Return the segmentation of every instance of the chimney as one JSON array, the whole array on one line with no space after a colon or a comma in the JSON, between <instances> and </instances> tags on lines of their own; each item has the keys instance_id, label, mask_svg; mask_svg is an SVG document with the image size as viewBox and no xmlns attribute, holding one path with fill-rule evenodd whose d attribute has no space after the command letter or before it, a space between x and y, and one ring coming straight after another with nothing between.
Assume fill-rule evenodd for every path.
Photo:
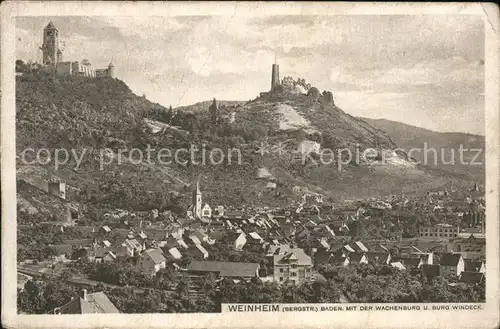
<instances>
[{"instance_id":1,"label":"chimney","mask_svg":"<svg viewBox=\"0 0 500 329\"><path fill-rule=\"evenodd\" d=\"M86 289L82 289L80 293L80 297L85 301L87 300L87 291Z\"/></svg>"}]
</instances>

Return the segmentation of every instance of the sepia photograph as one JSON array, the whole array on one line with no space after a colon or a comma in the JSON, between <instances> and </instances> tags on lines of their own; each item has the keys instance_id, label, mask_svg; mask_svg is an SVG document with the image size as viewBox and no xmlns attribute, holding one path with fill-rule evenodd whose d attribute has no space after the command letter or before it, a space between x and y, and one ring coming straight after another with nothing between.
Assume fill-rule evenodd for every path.
<instances>
[{"instance_id":1,"label":"sepia photograph","mask_svg":"<svg viewBox=\"0 0 500 329\"><path fill-rule=\"evenodd\" d=\"M223 4L227 11L169 11L139 15L127 13L81 15L52 11L12 16L9 72L2 63L2 75L12 75L11 110L14 139L11 196L16 220L1 216L15 234L10 237L17 285L14 303L18 315L113 314L177 314L278 313L339 316L382 312L379 319L419 311L476 314L485 310L488 300L498 300L498 248L487 251L487 236L498 240L498 200L487 203L487 197L498 198L498 172L498 140L498 113L488 118L485 64L488 60L486 32L494 27L487 14L371 14L325 15L318 10L287 12L286 8L307 8L306 4L279 5L262 3L242 15L250 4ZM493 48L498 54L498 34ZM485 145L493 132L493 144ZM2 102L2 121L7 116Z\"/></svg>"}]
</instances>

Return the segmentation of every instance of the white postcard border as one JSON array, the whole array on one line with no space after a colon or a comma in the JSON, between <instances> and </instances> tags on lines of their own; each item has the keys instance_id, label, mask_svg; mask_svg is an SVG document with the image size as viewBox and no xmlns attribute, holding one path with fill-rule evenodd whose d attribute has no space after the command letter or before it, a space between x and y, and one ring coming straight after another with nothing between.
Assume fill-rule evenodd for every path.
<instances>
[{"instance_id":1,"label":"white postcard border","mask_svg":"<svg viewBox=\"0 0 500 329\"><path fill-rule=\"evenodd\" d=\"M498 48L499 10L495 4L465 3L315 3L295 2L291 3L237 2L216 3L180 2L121 3L115 2L67 2L6 2L1 5L2 30L1 41L1 150L2 234L2 325L8 328L47 328L66 327L97 328L107 327L130 328L174 328L264 328L293 327L304 328L336 326L346 328L367 327L402 328L491 328L499 326L499 221L500 151L499 80L499 59ZM128 314L79 316L61 315L16 315L16 227L15 112L14 64L15 60L15 16L96 16L127 16L224 15L334 15L405 15L409 14L440 15L450 14L483 16L485 25L485 67L486 159L487 237L486 242L488 268L486 282L487 301L483 310L475 312L450 312L444 311L424 312L344 312L340 315L335 313L277 313L171 314L146 314L142 315Z\"/></svg>"}]
</instances>

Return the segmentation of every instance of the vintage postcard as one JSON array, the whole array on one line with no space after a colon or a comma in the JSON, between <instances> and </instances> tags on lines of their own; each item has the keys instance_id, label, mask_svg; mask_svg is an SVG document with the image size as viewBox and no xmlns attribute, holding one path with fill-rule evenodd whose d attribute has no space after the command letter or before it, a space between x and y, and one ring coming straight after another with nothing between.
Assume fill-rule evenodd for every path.
<instances>
[{"instance_id":1,"label":"vintage postcard","mask_svg":"<svg viewBox=\"0 0 500 329\"><path fill-rule=\"evenodd\" d=\"M1 5L1 56L2 325L7 328L331 328L494 328L499 326L499 102L498 5L476 3L464 4L253 2L6 2Z\"/></svg>"}]
</instances>

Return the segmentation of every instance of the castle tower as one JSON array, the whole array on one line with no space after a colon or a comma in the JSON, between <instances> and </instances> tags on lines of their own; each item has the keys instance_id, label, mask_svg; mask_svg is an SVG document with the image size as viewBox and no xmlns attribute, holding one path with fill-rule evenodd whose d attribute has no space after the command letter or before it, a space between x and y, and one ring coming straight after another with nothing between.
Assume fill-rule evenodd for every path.
<instances>
[{"instance_id":1,"label":"castle tower","mask_svg":"<svg viewBox=\"0 0 500 329\"><path fill-rule=\"evenodd\" d=\"M271 87L271 91L280 83L279 74L279 65L277 64L273 64L272 67L272 74Z\"/></svg>"},{"instance_id":2,"label":"castle tower","mask_svg":"<svg viewBox=\"0 0 500 329\"><path fill-rule=\"evenodd\" d=\"M113 78L115 78L114 66L112 62L110 62L110 64L108 66L108 77Z\"/></svg>"},{"instance_id":3,"label":"castle tower","mask_svg":"<svg viewBox=\"0 0 500 329\"><path fill-rule=\"evenodd\" d=\"M196 184L196 188L193 192L192 196L193 214L193 216L197 218L201 218L202 212L202 194L199 188L199 179Z\"/></svg>"},{"instance_id":4,"label":"castle tower","mask_svg":"<svg viewBox=\"0 0 500 329\"><path fill-rule=\"evenodd\" d=\"M60 53L59 48L59 42L58 29L54 25L52 21L50 21L43 31L43 43L42 47L43 59L43 65L50 65L56 67L58 59L58 53ZM62 59L62 52L59 57Z\"/></svg>"}]
</instances>

